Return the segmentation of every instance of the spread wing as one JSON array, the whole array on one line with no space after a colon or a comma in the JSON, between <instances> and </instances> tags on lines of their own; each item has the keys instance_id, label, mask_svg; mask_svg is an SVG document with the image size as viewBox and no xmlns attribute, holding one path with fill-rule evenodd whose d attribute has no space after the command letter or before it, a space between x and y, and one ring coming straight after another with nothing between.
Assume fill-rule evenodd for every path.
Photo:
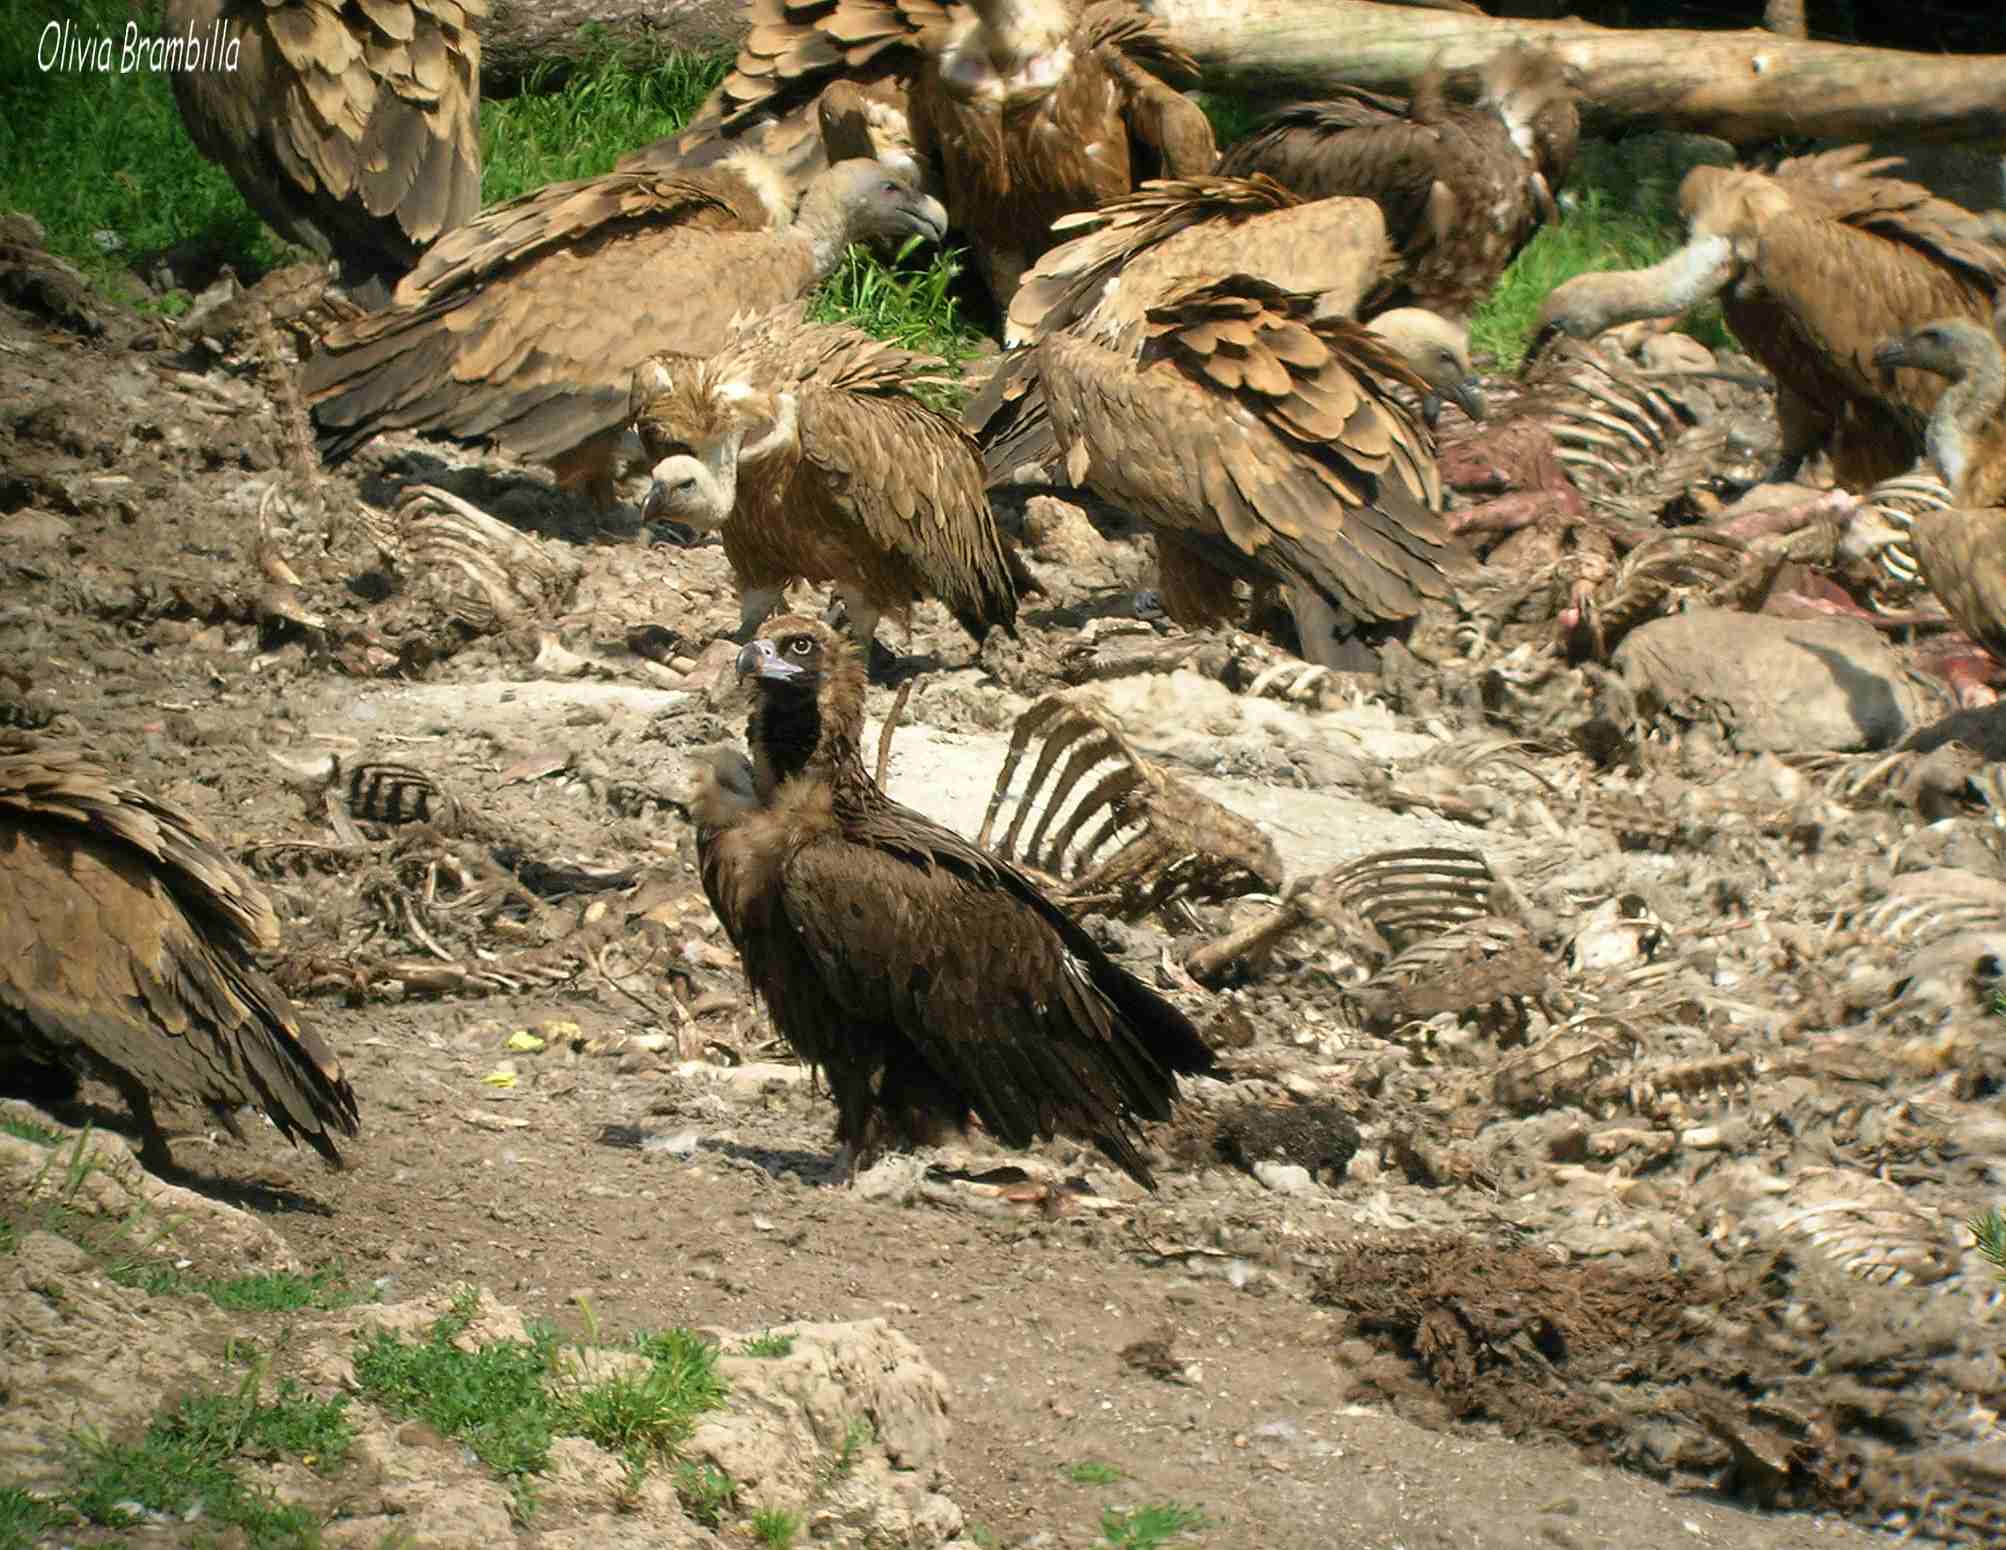
<instances>
[{"instance_id":1,"label":"spread wing","mask_svg":"<svg viewBox=\"0 0 2006 1550\"><path fill-rule=\"evenodd\" d=\"M200 150L227 169L249 203L283 235L316 251L339 257L351 277L400 275L439 234L473 217L480 205L479 26L488 13L487 0L270 0L258 7L217 0L170 0L165 14L169 32L206 38L220 20L240 45L236 68L181 69L169 73L185 121Z\"/></svg>"},{"instance_id":2,"label":"spread wing","mask_svg":"<svg viewBox=\"0 0 2006 1550\"><path fill-rule=\"evenodd\" d=\"M1242 275L1188 287L1150 310L1128 354L1067 333L1038 346L1043 387L1070 478L1201 550L1228 573L1302 582L1361 618L1410 618L1427 598L1444 598L1469 561L1442 524L1432 441L1388 389L1395 382L1418 390L1418 380L1382 342L1352 322L1311 318L1312 300Z\"/></svg>"},{"instance_id":3,"label":"spread wing","mask_svg":"<svg viewBox=\"0 0 2006 1550\"><path fill-rule=\"evenodd\" d=\"M278 925L268 900L193 821L118 786L71 752L39 750L0 756L0 1038L55 1062L95 1070L149 1092L218 1105L259 1104L288 1139L304 1138L333 1162L340 1161L331 1132L357 1133L356 1099L330 1049L297 1021L284 995L254 966L251 950L277 944Z\"/></svg>"},{"instance_id":4,"label":"spread wing","mask_svg":"<svg viewBox=\"0 0 2006 1550\"><path fill-rule=\"evenodd\" d=\"M706 176L616 173L541 191L490 213L456 235L450 249L409 279L391 308L330 331L305 371L306 393L326 454L338 460L379 430L411 429L467 442L492 441L523 457L552 459L622 425L634 366L664 350L706 355L726 343L734 314L771 308L800 296L815 278L806 248L780 232L747 227L745 205Z\"/></svg>"}]
</instances>

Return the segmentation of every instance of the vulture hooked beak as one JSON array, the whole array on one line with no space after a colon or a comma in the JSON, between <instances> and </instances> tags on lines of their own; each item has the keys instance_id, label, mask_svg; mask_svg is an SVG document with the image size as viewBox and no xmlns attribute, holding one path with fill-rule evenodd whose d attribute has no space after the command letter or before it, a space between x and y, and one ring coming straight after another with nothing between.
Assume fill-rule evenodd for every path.
<instances>
[{"instance_id":1,"label":"vulture hooked beak","mask_svg":"<svg viewBox=\"0 0 2006 1550\"><path fill-rule=\"evenodd\" d=\"M937 199L915 189L900 211L902 223L909 227L912 236L933 244L944 242L948 229L948 217L943 204Z\"/></svg>"},{"instance_id":2,"label":"vulture hooked beak","mask_svg":"<svg viewBox=\"0 0 2006 1550\"><path fill-rule=\"evenodd\" d=\"M784 659L775 644L769 639L757 638L742 648L736 660L736 671L739 678L754 677L780 683L790 682L803 674L805 669Z\"/></svg>"},{"instance_id":3,"label":"vulture hooked beak","mask_svg":"<svg viewBox=\"0 0 2006 1550\"><path fill-rule=\"evenodd\" d=\"M1891 379L1896 369L1908 365L1907 352L1908 341L1906 337L1896 337L1883 342L1873 352L1872 361L1884 380Z\"/></svg>"},{"instance_id":4,"label":"vulture hooked beak","mask_svg":"<svg viewBox=\"0 0 2006 1550\"><path fill-rule=\"evenodd\" d=\"M1473 376L1461 380L1448 390L1446 397L1441 391L1430 391L1423 396L1421 403L1422 418L1430 431L1435 429L1446 402L1451 398L1472 422L1481 422L1486 416L1486 403L1479 379Z\"/></svg>"}]
</instances>

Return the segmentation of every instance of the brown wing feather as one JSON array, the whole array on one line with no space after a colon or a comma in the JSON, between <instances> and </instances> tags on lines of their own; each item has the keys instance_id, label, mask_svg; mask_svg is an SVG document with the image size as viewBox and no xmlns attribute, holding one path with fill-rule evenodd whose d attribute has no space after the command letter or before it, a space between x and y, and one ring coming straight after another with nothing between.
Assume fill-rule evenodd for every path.
<instances>
[{"instance_id":1,"label":"brown wing feather","mask_svg":"<svg viewBox=\"0 0 2006 1550\"><path fill-rule=\"evenodd\" d=\"M487 0L168 0L164 15L169 34L207 36L218 22L239 42L237 69L178 69L169 73L185 123L202 153L226 168L250 205L287 238L341 260L347 279L394 278L407 270L431 241L475 215L480 199L478 25L487 15Z\"/></svg>"},{"instance_id":2,"label":"brown wing feather","mask_svg":"<svg viewBox=\"0 0 2006 1550\"><path fill-rule=\"evenodd\" d=\"M745 228L740 208L700 180L649 174L612 174L505 206L458 236L452 250L392 308L331 331L305 370L306 392L326 455L338 460L379 430L410 429L469 442L495 442L523 457L551 459L617 427L624 421L633 367L667 349L705 354L726 343L731 319L741 309L762 311L798 297L815 279L809 250L786 233Z\"/></svg>"},{"instance_id":3,"label":"brown wing feather","mask_svg":"<svg viewBox=\"0 0 2006 1550\"><path fill-rule=\"evenodd\" d=\"M284 995L256 968L251 953L277 944L278 925L268 900L194 821L110 781L105 773L67 750L18 749L0 756L0 1036L33 1058L105 1077L127 1095L144 1127L150 1125L149 1094L224 1106L258 1103L288 1139L304 1139L338 1165L334 1132L353 1136L358 1129L355 1095L323 1040L298 1023Z\"/></svg>"},{"instance_id":4,"label":"brown wing feather","mask_svg":"<svg viewBox=\"0 0 2006 1550\"><path fill-rule=\"evenodd\" d=\"M1201 554L1228 576L1304 583L1355 616L1376 621L1411 617L1426 599L1450 596L1450 578L1469 564L1440 520L1431 441L1384 388L1387 381L1416 386L1411 373L1379 340L1347 321L1312 319L1313 301L1241 275L1191 287L1149 310L1140 362L1076 335L1060 334L1038 346L1045 393L1073 481L1181 536L1185 559Z\"/></svg>"},{"instance_id":5,"label":"brown wing feather","mask_svg":"<svg viewBox=\"0 0 2006 1550\"><path fill-rule=\"evenodd\" d=\"M1963 630L1995 656L2006 661L2006 510L1994 509L1949 509L1919 513L1912 523L1912 543L1923 578Z\"/></svg>"}]
</instances>

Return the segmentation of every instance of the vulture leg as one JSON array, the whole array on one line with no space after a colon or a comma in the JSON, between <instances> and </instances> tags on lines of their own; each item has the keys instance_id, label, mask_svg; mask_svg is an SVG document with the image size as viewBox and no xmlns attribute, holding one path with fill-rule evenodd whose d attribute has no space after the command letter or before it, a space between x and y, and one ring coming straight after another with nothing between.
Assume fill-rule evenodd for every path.
<instances>
[{"instance_id":1,"label":"vulture leg","mask_svg":"<svg viewBox=\"0 0 2006 1550\"><path fill-rule=\"evenodd\" d=\"M139 1158L143 1167L157 1175L175 1171L171 1154L165 1134L158 1122L149 1093L143 1084L122 1072L106 1071L105 1075L125 1101L141 1140Z\"/></svg>"},{"instance_id":2,"label":"vulture leg","mask_svg":"<svg viewBox=\"0 0 2006 1550\"><path fill-rule=\"evenodd\" d=\"M741 623L738 631L732 638L735 644L742 645L748 644L782 601L784 594L783 587L759 587L746 590L741 599Z\"/></svg>"},{"instance_id":3,"label":"vulture leg","mask_svg":"<svg viewBox=\"0 0 2006 1550\"><path fill-rule=\"evenodd\" d=\"M1347 627L1331 604L1306 583L1295 583L1287 589L1288 602L1298 632L1300 655L1309 663L1336 671L1376 672L1379 664L1371 649L1356 637L1354 630Z\"/></svg>"}]
</instances>

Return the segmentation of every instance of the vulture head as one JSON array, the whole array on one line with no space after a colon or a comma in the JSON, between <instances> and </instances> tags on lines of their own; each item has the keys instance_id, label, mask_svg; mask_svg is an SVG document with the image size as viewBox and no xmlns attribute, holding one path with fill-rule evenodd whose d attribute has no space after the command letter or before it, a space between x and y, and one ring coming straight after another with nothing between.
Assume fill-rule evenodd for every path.
<instances>
[{"instance_id":1,"label":"vulture head","mask_svg":"<svg viewBox=\"0 0 2006 1550\"><path fill-rule=\"evenodd\" d=\"M874 159L918 183L921 171L914 152L910 120L901 103L884 99L849 79L832 82L815 102L822 145L828 162L833 165L852 159Z\"/></svg>"},{"instance_id":2,"label":"vulture head","mask_svg":"<svg viewBox=\"0 0 2006 1550\"><path fill-rule=\"evenodd\" d=\"M1883 342L1873 352L1873 365L1889 380L1901 368L1925 371L1948 379L1952 385L1937 402L1925 434L1926 447L1942 478L1961 499L1965 481L1984 455L1977 444L2006 401L2006 348L1996 330L1968 318L1948 317Z\"/></svg>"},{"instance_id":3,"label":"vulture head","mask_svg":"<svg viewBox=\"0 0 2006 1550\"><path fill-rule=\"evenodd\" d=\"M1578 142L1580 118L1562 60L1545 50L1516 44L1501 51L1482 69L1479 101L1504 123L1515 145L1547 186L1541 203L1551 205L1551 193L1568 175Z\"/></svg>"},{"instance_id":4,"label":"vulture head","mask_svg":"<svg viewBox=\"0 0 2006 1550\"><path fill-rule=\"evenodd\" d=\"M1975 321L1962 318L1944 318L1900 336L1885 341L1874 350L1873 364L1886 374L1903 367L1926 371L1958 382L1998 358L2001 347L1993 332Z\"/></svg>"},{"instance_id":5,"label":"vulture head","mask_svg":"<svg viewBox=\"0 0 2006 1550\"><path fill-rule=\"evenodd\" d=\"M843 250L855 243L880 244L895 248L914 236L934 243L944 238L948 223L944 205L923 190L913 169L877 159L854 158L833 164L815 177L804 193L795 218L795 227L805 229L814 243L818 264L830 271Z\"/></svg>"},{"instance_id":6,"label":"vulture head","mask_svg":"<svg viewBox=\"0 0 2006 1550\"><path fill-rule=\"evenodd\" d=\"M1485 402L1480 381L1470 360L1466 330L1440 315L1422 308L1398 308L1374 317L1366 327L1393 347L1428 387L1422 401L1422 416L1431 430L1436 424L1445 401L1453 399L1473 421L1485 418Z\"/></svg>"},{"instance_id":7,"label":"vulture head","mask_svg":"<svg viewBox=\"0 0 2006 1550\"><path fill-rule=\"evenodd\" d=\"M1790 194L1765 175L1730 168L1698 166L1682 182L1678 201L1689 231L1686 243L1658 264L1642 270L1581 274L1555 288L1543 302L1525 364L1530 368L1556 334L1587 341L1606 329L1641 319L1679 316L1717 295L1742 277L1756 257L1763 227L1774 216L1793 208Z\"/></svg>"},{"instance_id":8,"label":"vulture head","mask_svg":"<svg viewBox=\"0 0 2006 1550\"><path fill-rule=\"evenodd\" d=\"M853 751L861 737L866 673L864 658L853 642L820 620L791 615L769 621L738 655L736 666L739 678L752 684L757 700L749 730L758 790L765 793L808 765L819 752L826 758L841 747Z\"/></svg>"},{"instance_id":9,"label":"vulture head","mask_svg":"<svg viewBox=\"0 0 2006 1550\"><path fill-rule=\"evenodd\" d=\"M768 394L726 378L714 362L688 357L658 356L637 367L630 387L629 414L651 468L651 485L641 510L644 521L674 521L700 531L713 531L729 519L736 505L740 468L798 447L798 404L793 393ZM748 445L747 436L762 425L766 429Z\"/></svg>"},{"instance_id":10,"label":"vulture head","mask_svg":"<svg viewBox=\"0 0 2006 1550\"><path fill-rule=\"evenodd\" d=\"M969 0L973 16L948 28L938 54L938 71L943 87L955 97L1000 111L1014 111L1047 99L1066 77L1072 66L1071 43L1076 21L1065 0Z\"/></svg>"}]
</instances>

